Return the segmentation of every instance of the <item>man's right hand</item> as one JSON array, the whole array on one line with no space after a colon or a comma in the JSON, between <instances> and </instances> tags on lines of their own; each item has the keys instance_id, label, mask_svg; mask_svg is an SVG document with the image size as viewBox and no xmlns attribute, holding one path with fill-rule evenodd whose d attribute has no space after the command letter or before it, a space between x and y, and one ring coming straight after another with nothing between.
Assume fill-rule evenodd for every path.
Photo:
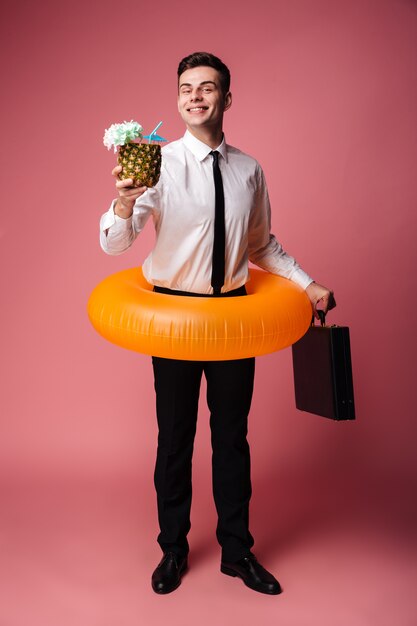
<instances>
[{"instance_id":1,"label":"man's right hand","mask_svg":"<svg viewBox=\"0 0 417 626\"><path fill-rule=\"evenodd\" d=\"M114 206L114 211L120 218L127 219L132 215L134 206L136 199L142 195L146 191L147 187L133 187L133 180L130 178L124 180L120 180L118 176L122 170L122 166L118 164L112 171L112 175L117 179L116 186L119 196L115 205Z\"/></svg>"}]
</instances>

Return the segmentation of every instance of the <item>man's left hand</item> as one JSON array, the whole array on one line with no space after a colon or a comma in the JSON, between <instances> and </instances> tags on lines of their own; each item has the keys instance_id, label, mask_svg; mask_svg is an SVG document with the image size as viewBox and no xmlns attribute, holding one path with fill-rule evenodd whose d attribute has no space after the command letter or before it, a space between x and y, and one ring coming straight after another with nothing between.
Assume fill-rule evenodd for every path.
<instances>
[{"instance_id":1,"label":"man's left hand","mask_svg":"<svg viewBox=\"0 0 417 626\"><path fill-rule=\"evenodd\" d=\"M306 292L310 300L312 307L314 316L319 320L319 316L317 312L318 307L323 310L325 314L336 306L336 300L335 302L333 291L315 282L313 282L306 288Z\"/></svg>"}]
</instances>

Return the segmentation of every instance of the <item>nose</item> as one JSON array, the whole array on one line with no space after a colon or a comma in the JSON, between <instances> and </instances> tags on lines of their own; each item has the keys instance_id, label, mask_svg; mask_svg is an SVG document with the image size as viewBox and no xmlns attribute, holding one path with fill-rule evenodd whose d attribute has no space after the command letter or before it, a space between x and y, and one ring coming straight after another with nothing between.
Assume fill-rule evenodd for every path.
<instances>
[{"instance_id":1,"label":"nose","mask_svg":"<svg viewBox=\"0 0 417 626\"><path fill-rule=\"evenodd\" d=\"M196 90L193 90L190 97L191 101L199 100L201 99L201 95L199 91L200 90L194 89Z\"/></svg>"}]
</instances>

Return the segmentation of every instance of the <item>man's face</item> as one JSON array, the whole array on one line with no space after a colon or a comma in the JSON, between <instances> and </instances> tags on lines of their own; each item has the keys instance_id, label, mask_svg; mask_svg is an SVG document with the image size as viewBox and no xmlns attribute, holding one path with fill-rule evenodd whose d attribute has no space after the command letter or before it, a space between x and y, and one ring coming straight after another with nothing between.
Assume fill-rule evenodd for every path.
<instances>
[{"instance_id":1,"label":"man's face","mask_svg":"<svg viewBox=\"0 0 417 626\"><path fill-rule=\"evenodd\" d=\"M217 70L213 68L204 66L189 69L183 72L179 79L178 109L181 116L188 129L192 132L193 130L198 131L206 128L215 131L221 130L224 111L230 107L231 103L231 95L229 91L225 96L221 89L219 74Z\"/></svg>"}]
</instances>

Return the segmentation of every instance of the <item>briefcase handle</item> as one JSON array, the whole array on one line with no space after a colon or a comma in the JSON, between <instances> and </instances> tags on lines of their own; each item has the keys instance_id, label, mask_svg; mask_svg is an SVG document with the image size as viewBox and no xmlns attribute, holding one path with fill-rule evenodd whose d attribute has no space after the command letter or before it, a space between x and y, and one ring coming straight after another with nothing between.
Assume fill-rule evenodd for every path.
<instances>
[{"instance_id":1,"label":"briefcase handle","mask_svg":"<svg viewBox=\"0 0 417 626\"><path fill-rule=\"evenodd\" d=\"M318 314L321 326L324 327L325 325L325 319L326 315L324 311L322 310L317 310L317 314ZM311 326L314 326L315 324L315 316L313 315L312 317Z\"/></svg>"}]
</instances>

